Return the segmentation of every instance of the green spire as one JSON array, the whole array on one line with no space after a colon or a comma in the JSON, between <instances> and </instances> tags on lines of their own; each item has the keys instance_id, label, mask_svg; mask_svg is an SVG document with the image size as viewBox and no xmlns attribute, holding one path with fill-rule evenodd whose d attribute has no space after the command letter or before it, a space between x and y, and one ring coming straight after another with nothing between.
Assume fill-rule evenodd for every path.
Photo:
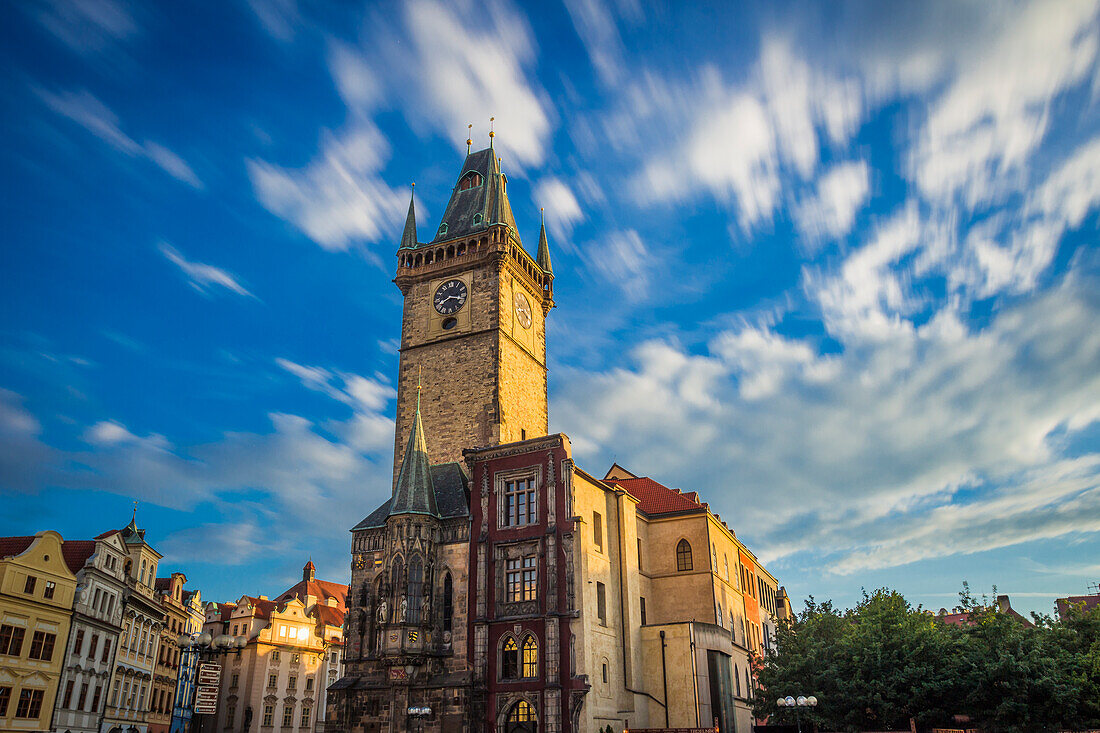
<instances>
[{"instance_id":1,"label":"green spire","mask_svg":"<svg viewBox=\"0 0 1100 733\"><path fill-rule=\"evenodd\" d=\"M414 421L391 501L389 514L421 513L438 516L438 512L420 410L420 393L421 387L418 378L417 405Z\"/></svg>"},{"instance_id":2,"label":"green spire","mask_svg":"<svg viewBox=\"0 0 1100 733\"><path fill-rule=\"evenodd\" d=\"M414 207L414 196L410 193L410 202L408 210L407 217L399 249L413 249L418 247ZM413 187L416 187L414 182Z\"/></svg>"},{"instance_id":3,"label":"green spire","mask_svg":"<svg viewBox=\"0 0 1100 733\"><path fill-rule=\"evenodd\" d=\"M537 253L537 264L546 274L553 275L546 233L544 211L540 209L542 213L542 220Z\"/></svg>"}]
</instances>

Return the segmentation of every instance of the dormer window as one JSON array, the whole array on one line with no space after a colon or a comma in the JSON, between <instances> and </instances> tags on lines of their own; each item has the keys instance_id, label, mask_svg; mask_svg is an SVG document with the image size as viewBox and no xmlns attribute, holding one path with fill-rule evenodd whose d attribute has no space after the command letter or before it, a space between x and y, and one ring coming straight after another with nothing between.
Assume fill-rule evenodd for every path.
<instances>
[{"instance_id":1,"label":"dormer window","mask_svg":"<svg viewBox=\"0 0 1100 733\"><path fill-rule=\"evenodd\" d=\"M507 179L506 175L502 174L501 173L502 188L503 192L507 194Z\"/></svg>"},{"instance_id":2,"label":"dormer window","mask_svg":"<svg viewBox=\"0 0 1100 733\"><path fill-rule=\"evenodd\" d=\"M478 225L482 223L483 218L481 213L475 213L473 217L473 224Z\"/></svg>"},{"instance_id":3,"label":"dormer window","mask_svg":"<svg viewBox=\"0 0 1100 733\"><path fill-rule=\"evenodd\" d=\"M445 222L440 225L439 230L439 235L444 235L447 233L448 227L447 223Z\"/></svg>"},{"instance_id":4,"label":"dormer window","mask_svg":"<svg viewBox=\"0 0 1100 733\"><path fill-rule=\"evenodd\" d=\"M481 186L483 182L482 176L476 172L470 171L459 181L459 191L463 191L472 188Z\"/></svg>"}]
</instances>

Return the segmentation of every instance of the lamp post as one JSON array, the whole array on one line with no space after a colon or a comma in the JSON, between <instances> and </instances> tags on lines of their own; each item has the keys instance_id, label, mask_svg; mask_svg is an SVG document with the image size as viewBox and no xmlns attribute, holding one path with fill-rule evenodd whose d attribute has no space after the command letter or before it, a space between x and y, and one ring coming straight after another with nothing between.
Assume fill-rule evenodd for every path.
<instances>
[{"instance_id":1,"label":"lamp post","mask_svg":"<svg viewBox=\"0 0 1100 733\"><path fill-rule=\"evenodd\" d=\"M242 649L247 645L248 639L244 636L238 636L234 637L227 634L214 635L210 632L204 632L195 636L185 634L180 636L177 643L181 650L181 656L187 658L189 665L194 665L193 674L197 676L198 662L207 659L212 660L232 652L239 656ZM197 714L193 713L194 702L198 687L196 678L190 697L191 703L190 732L195 733L202 730L206 715L204 715L196 721Z\"/></svg>"},{"instance_id":2,"label":"lamp post","mask_svg":"<svg viewBox=\"0 0 1100 733\"><path fill-rule=\"evenodd\" d=\"M423 707L409 707L407 711L410 718L417 721L418 725L418 731L423 731L423 721L427 718L431 716L432 712L431 708L425 706Z\"/></svg>"},{"instance_id":3,"label":"lamp post","mask_svg":"<svg viewBox=\"0 0 1100 733\"><path fill-rule=\"evenodd\" d=\"M819 700L814 696L803 696L801 695L796 697L792 696L780 697L776 702L778 707L783 708L793 708L799 733L801 733L801 711L805 708L812 708L817 706Z\"/></svg>"}]
</instances>

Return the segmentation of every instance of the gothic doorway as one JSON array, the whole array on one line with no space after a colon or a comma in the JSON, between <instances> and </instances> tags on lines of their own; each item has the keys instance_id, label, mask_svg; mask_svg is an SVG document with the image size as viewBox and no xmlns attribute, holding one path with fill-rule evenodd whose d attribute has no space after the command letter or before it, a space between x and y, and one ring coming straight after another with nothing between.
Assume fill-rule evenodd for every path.
<instances>
[{"instance_id":1,"label":"gothic doorway","mask_svg":"<svg viewBox=\"0 0 1100 733\"><path fill-rule=\"evenodd\" d=\"M520 700L513 706L509 712L505 722L504 733L537 733L538 728L534 708L525 700Z\"/></svg>"}]
</instances>

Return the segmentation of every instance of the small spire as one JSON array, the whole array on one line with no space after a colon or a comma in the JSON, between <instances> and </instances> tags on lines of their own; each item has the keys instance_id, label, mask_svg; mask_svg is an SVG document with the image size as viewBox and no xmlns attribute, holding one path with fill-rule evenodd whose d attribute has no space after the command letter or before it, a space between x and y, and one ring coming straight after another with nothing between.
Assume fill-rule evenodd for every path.
<instances>
[{"instance_id":1,"label":"small spire","mask_svg":"<svg viewBox=\"0 0 1100 733\"><path fill-rule=\"evenodd\" d=\"M548 275L553 275L546 232L544 209L540 208L542 219L536 261L539 267Z\"/></svg>"},{"instance_id":2,"label":"small spire","mask_svg":"<svg viewBox=\"0 0 1100 733\"><path fill-rule=\"evenodd\" d=\"M418 513L438 516L438 511L420 408L420 376L418 373L418 392L417 407L404 456L392 495L389 514Z\"/></svg>"},{"instance_id":3,"label":"small spire","mask_svg":"<svg viewBox=\"0 0 1100 733\"><path fill-rule=\"evenodd\" d=\"M469 156L471 151L472 143L472 123L468 125L468 129L467 150L467 155Z\"/></svg>"},{"instance_id":4,"label":"small spire","mask_svg":"<svg viewBox=\"0 0 1100 733\"><path fill-rule=\"evenodd\" d=\"M494 125L495 117L490 117L490 129L489 133L490 143L490 148L493 148L493 139L495 136L494 129Z\"/></svg>"},{"instance_id":5,"label":"small spire","mask_svg":"<svg viewBox=\"0 0 1100 733\"><path fill-rule=\"evenodd\" d=\"M410 202L405 225L403 232L399 249L414 249L418 246L415 217L414 204L415 183L412 183L410 197Z\"/></svg>"},{"instance_id":6,"label":"small spire","mask_svg":"<svg viewBox=\"0 0 1100 733\"><path fill-rule=\"evenodd\" d=\"M417 412L419 415L420 409L420 402L422 386L422 365L418 365L418 374L417 397Z\"/></svg>"}]
</instances>

